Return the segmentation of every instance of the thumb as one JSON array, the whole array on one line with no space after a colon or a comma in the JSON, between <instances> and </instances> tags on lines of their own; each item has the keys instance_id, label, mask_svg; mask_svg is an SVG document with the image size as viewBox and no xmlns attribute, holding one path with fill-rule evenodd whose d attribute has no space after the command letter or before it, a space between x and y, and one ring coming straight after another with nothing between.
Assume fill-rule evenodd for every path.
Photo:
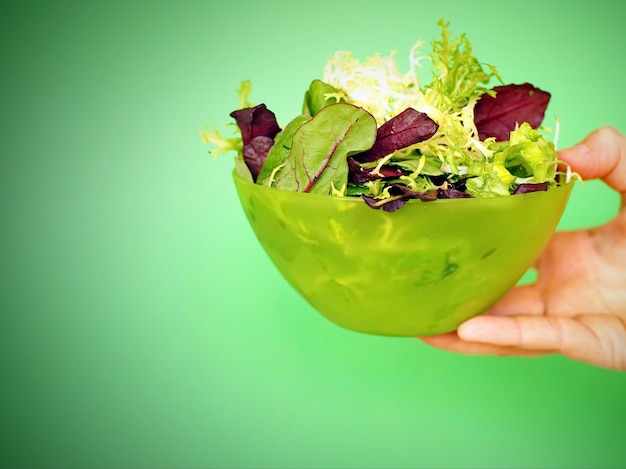
<instances>
[{"instance_id":1,"label":"thumb","mask_svg":"<svg viewBox=\"0 0 626 469\"><path fill-rule=\"evenodd\" d=\"M626 137L617 130L611 127L603 127L591 133L580 143L572 147L559 151L559 158L569 164L573 171L577 172L584 179L600 179L617 191L626 197Z\"/></svg>"}]
</instances>

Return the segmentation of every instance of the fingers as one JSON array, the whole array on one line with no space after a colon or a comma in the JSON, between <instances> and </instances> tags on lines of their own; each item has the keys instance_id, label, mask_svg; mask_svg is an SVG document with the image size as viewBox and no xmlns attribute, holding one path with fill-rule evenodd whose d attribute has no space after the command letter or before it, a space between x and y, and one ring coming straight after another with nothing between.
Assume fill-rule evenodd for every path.
<instances>
[{"instance_id":1,"label":"fingers","mask_svg":"<svg viewBox=\"0 0 626 469\"><path fill-rule=\"evenodd\" d=\"M575 318L539 316L478 316L463 323L456 332L434 336L419 338L425 343L443 350L472 355L526 356L535 356L553 353L559 353L572 359L610 369L626 371L626 323L617 316L592 314L579 316Z\"/></svg>"},{"instance_id":2,"label":"fingers","mask_svg":"<svg viewBox=\"0 0 626 469\"><path fill-rule=\"evenodd\" d=\"M457 332L459 339L466 342L484 344L491 346L516 348L528 351L547 351L558 352L571 358L607 368L626 369L626 329L618 318L606 315L588 315L575 318L565 317L533 316L517 316L513 317L497 316L480 316L470 319L460 326Z\"/></svg>"},{"instance_id":3,"label":"fingers","mask_svg":"<svg viewBox=\"0 0 626 469\"><path fill-rule=\"evenodd\" d=\"M560 318L520 316L506 317L488 317L480 316L467 321L459 327L458 336L464 340L472 342L489 343L495 345L520 347L526 349L537 349L559 351L563 348L564 336L564 327Z\"/></svg>"},{"instance_id":4,"label":"fingers","mask_svg":"<svg viewBox=\"0 0 626 469\"><path fill-rule=\"evenodd\" d=\"M418 338L427 344L440 349L463 354L474 355L518 356L537 356L544 355L550 352L532 350L528 350L505 346L500 346L486 343L472 342L465 341L459 338L456 332L452 333Z\"/></svg>"},{"instance_id":5,"label":"fingers","mask_svg":"<svg viewBox=\"0 0 626 469\"><path fill-rule=\"evenodd\" d=\"M569 164L575 172L579 173L583 179L601 179L623 195L626 195L626 137L612 127L603 127L591 133L580 143L572 147L559 151L559 158Z\"/></svg>"}]
</instances>

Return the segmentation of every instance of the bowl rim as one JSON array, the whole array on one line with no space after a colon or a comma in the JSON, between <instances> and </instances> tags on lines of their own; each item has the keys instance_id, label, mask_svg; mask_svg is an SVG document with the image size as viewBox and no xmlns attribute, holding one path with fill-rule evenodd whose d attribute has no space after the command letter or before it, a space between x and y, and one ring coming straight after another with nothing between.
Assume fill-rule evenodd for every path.
<instances>
[{"instance_id":1,"label":"bowl rim","mask_svg":"<svg viewBox=\"0 0 626 469\"><path fill-rule=\"evenodd\" d=\"M522 200L545 196L546 194L561 191L569 191L573 186L575 182L575 178L571 178L570 180L546 191L538 191L508 196L488 198L466 198L436 199L431 201L425 202L418 199L410 199L405 202L412 205L425 204L431 205L436 204L453 204L476 203L476 201L494 201L490 203L499 203L495 201L510 201L512 196L517 200ZM291 194L292 197L302 197L310 200L317 199L331 201L338 201L341 203L364 203L362 198L357 196L333 196L321 194L292 191L283 190L255 183L251 179L240 174L235 167L232 171L233 179L237 182L253 188L257 191L277 192L278 191L285 194Z\"/></svg>"}]
</instances>

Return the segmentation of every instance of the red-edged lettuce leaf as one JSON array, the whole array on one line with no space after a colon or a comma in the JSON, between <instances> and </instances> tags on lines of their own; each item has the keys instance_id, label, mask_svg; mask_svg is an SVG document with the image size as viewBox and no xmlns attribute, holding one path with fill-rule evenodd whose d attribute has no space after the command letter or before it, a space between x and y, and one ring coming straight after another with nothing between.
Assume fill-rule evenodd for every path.
<instances>
[{"instance_id":1,"label":"red-edged lettuce leaf","mask_svg":"<svg viewBox=\"0 0 626 469\"><path fill-rule=\"evenodd\" d=\"M512 84L494 87L495 96L484 94L478 101L474 110L474 119L481 141L493 136L498 141L504 141L509 140L510 131L515 130L516 124L527 122L534 128L539 127L543 120L551 95L544 91L528 83L518 85Z\"/></svg>"},{"instance_id":2,"label":"red-edged lettuce leaf","mask_svg":"<svg viewBox=\"0 0 626 469\"><path fill-rule=\"evenodd\" d=\"M374 161L395 151L426 140L432 137L438 129L438 124L433 121L427 114L420 112L412 108L408 108L392 118L380 126L377 131L375 144L368 150L353 157L358 161L363 162L369 162Z\"/></svg>"},{"instance_id":3,"label":"red-edged lettuce leaf","mask_svg":"<svg viewBox=\"0 0 626 469\"><path fill-rule=\"evenodd\" d=\"M269 185L273 171L280 167L288 157L291 150L292 143L294 134L301 125L310 120L310 116L302 115L295 118L285 126L285 128L274 138L274 144L269 151L256 182L260 184Z\"/></svg>"},{"instance_id":4,"label":"red-edged lettuce leaf","mask_svg":"<svg viewBox=\"0 0 626 469\"><path fill-rule=\"evenodd\" d=\"M376 137L376 122L373 116L362 108L346 103L336 103L324 107L316 113L314 117L298 127L293 136L288 156L283 166L277 173L275 186L279 189L326 194L332 193L332 188L339 190L346 185L348 177L348 156L367 150L373 145Z\"/></svg>"},{"instance_id":5,"label":"red-edged lettuce leaf","mask_svg":"<svg viewBox=\"0 0 626 469\"><path fill-rule=\"evenodd\" d=\"M244 160L251 173L254 180L256 180L269 151L272 146L274 137L281 129L277 123L275 115L272 111L268 110L264 104L259 105L234 111L230 114L236 121L242 135L243 151Z\"/></svg>"}]
</instances>

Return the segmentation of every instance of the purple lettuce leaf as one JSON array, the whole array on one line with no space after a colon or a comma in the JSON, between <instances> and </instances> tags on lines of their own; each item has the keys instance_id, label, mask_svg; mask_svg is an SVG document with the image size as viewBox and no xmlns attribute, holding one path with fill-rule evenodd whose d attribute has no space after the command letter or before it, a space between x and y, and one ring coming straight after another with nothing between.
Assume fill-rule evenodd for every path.
<instances>
[{"instance_id":1,"label":"purple lettuce leaf","mask_svg":"<svg viewBox=\"0 0 626 469\"><path fill-rule=\"evenodd\" d=\"M260 104L254 107L240 109L232 112L230 116L234 118L240 130L242 136L244 160L252 175L254 181L256 181L269 151L273 144L273 140L276 135L281 130L277 123L275 115L272 111L268 110L264 104Z\"/></svg>"},{"instance_id":2,"label":"purple lettuce leaf","mask_svg":"<svg viewBox=\"0 0 626 469\"><path fill-rule=\"evenodd\" d=\"M438 124L433 121L427 114L420 112L412 108L408 108L380 126L377 130L376 140L373 146L369 150L353 156L357 161L364 162L369 162L374 161L395 151L426 140L432 137L438 129Z\"/></svg>"},{"instance_id":3,"label":"purple lettuce leaf","mask_svg":"<svg viewBox=\"0 0 626 469\"><path fill-rule=\"evenodd\" d=\"M272 111L268 110L264 104L260 104L254 107L240 109L229 113L236 121L241 132L243 143L247 145L254 137L261 136L266 136L272 138L281 130L277 123L275 115Z\"/></svg>"},{"instance_id":4,"label":"purple lettuce leaf","mask_svg":"<svg viewBox=\"0 0 626 469\"><path fill-rule=\"evenodd\" d=\"M403 184L393 184L390 193L393 195L402 195L408 198L418 199L425 202L433 201L437 199L437 191L433 190L426 192L421 192L415 191L411 189L407 186Z\"/></svg>"},{"instance_id":5,"label":"purple lettuce leaf","mask_svg":"<svg viewBox=\"0 0 626 469\"><path fill-rule=\"evenodd\" d=\"M408 197L396 198L385 200L362 194L361 197L370 208L377 210L381 209L387 212L393 212L403 207L409 198Z\"/></svg>"},{"instance_id":6,"label":"purple lettuce leaf","mask_svg":"<svg viewBox=\"0 0 626 469\"><path fill-rule=\"evenodd\" d=\"M548 191L548 182L542 182L540 183L522 183L514 190L513 194L522 194L540 191Z\"/></svg>"},{"instance_id":7,"label":"purple lettuce leaf","mask_svg":"<svg viewBox=\"0 0 626 469\"><path fill-rule=\"evenodd\" d=\"M255 182L256 182L259 175L267 158L268 153L274 144L274 140L267 136L255 136L248 143L243 146L243 154L246 165L250 171Z\"/></svg>"},{"instance_id":8,"label":"purple lettuce leaf","mask_svg":"<svg viewBox=\"0 0 626 469\"><path fill-rule=\"evenodd\" d=\"M449 187L444 189L442 188L437 189L437 198L442 199L465 198L472 198L474 197L470 194L461 190L459 190L453 187Z\"/></svg>"},{"instance_id":9,"label":"purple lettuce leaf","mask_svg":"<svg viewBox=\"0 0 626 469\"><path fill-rule=\"evenodd\" d=\"M363 194L361 196L368 206L374 209L382 209L387 212L393 212L404 206L407 201L411 199L418 199L424 202L434 201L438 198L436 190L429 191L424 193L415 191L402 184L393 184L390 188L389 192L391 197L387 199L380 199Z\"/></svg>"},{"instance_id":10,"label":"purple lettuce leaf","mask_svg":"<svg viewBox=\"0 0 626 469\"><path fill-rule=\"evenodd\" d=\"M349 182L356 184L360 184L378 179L393 178L397 178L403 175L410 174L408 171L404 171L399 167L388 165L383 165L380 169L379 174L374 174L371 170L362 168L360 164L350 156L348 160L349 173L348 178Z\"/></svg>"},{"instance_id":11,"label":"purple lettuce leaf","mask_svg":"<svg viewBox=\"0 0 626 469\"><path fill-rule=\"evenodd\" d=\"M499 86L492 88L496 93L495 97L485 94L478 100L474 110L474 119L481 141L493 136L498 141L504 141L509 140L510 131L515 130L516 124L527 122L534 128L539 127L543 120L551 95L547 92L541 90L528 83L519 85L513 84Z\"/></svg>"}]
</instances>

